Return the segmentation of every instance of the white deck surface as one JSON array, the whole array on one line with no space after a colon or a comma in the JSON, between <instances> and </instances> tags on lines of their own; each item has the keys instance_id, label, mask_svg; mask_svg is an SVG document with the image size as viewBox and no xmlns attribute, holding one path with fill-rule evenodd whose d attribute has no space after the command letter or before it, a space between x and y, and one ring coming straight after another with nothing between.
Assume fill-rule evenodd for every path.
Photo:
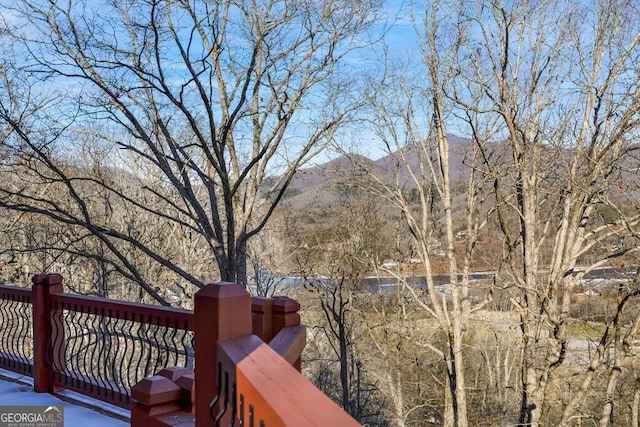
<instances>
[{"instance_id":1,"label":"white deck surface","mask_svg":"<svg viewBox=\"0 0 640 427\"><path fill-rule=\"evenodd\" d=\"M60 397L45 393L37 393L33 391L32 378L23 376L12 372L0 369L0 406L23 406L40 405L53 406L60 405L64 407L64 427L122 427L130 425L127 420L130 414L126 410L68 391L61 393Z\"/></svg>"}]
</instances>

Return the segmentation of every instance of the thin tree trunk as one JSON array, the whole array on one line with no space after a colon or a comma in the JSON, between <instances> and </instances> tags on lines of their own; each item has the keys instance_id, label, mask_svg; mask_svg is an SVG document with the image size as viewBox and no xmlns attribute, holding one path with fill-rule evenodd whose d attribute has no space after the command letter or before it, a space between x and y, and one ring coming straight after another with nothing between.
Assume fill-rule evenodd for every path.
<instances>
[{"instance_id":1,"label":"thin tree trunk","mask_svg":"<svg viewBox=\"0 0 640 427\"><path fill-rule=\"evenodd\" d=\"M467 399L466 398L466 388L464 370L464 365L462 355L463 348L462 350L463 335L461 326L458 324L463 321L460 319L454 319L454 340L453 347L454 357L455 377L456 381L455 388L455 392L456 404L455 409L457 413L457 427L468 427Z\"/></svg>"},{"instance_id":2,"label":"thin tree trunk","mask_svg":"<svg viewBox=\"0 0 640 427\"><path fill-rule=\"evenodd\" d=\"M532 330L536 330L533 323L528 323L523 332L522 386L521 411L520 409L519 425L538 427L540 424L545 396L546 373L540 370L541 361L538 361L540 349L536 342L542 337L536 337Z\"/></svg>"},{"instance_id":3,"label":"thin tree trunk","mask_svg":"<svg viewBox=\"0 0 640 427\"><path fill-rule=\"evenodd\" d=\"M348 412L353 415L350 405L350 394L348 364L349 360L348 359L346 337L343 324L338 325L341 337L339 345L340 347L340 375L342 394L342 407Z\"/></svg>"},{"instance_id":4,"label":"thin tree trunk","mask_svg":"<svg viewBox=\"0 0 640 427\"><path fill-rule=\"evenodd\" d=\"M633 368L635 383L634 396L632 406L632 427L640 427L640 376L639 371L637 366L634 366ZM634 365L638 364L634 359Z\"/></svg>"},{"instance_id":5,"label":"thin tree trunk","mask_svg":"<svg viewBox=\"0 0 640 427\"><path fill-rule=\"evenodd\" d=\"M237 242L236 247L237 248L234 255L236 264L235 283L236 283L246 288L247 286L247 276L248 278L247 269L247 241L244 233L242 233Z\"/></svg>"},{"instance_id":6,"label":"thin tree trunk","mask_svg":"<svg viewBox=\"0 0 640 427\"><path fill-rule=\"evenodd\" d=\"M443 423L444 427L455 427L455 423L454 404L453 400L454 398L454 394L448 391L452 389L450 375L448 374L445 379L445 387L447 391L445 394L444 410L443 419ZM447 363L447 370L449 373L449 363Z\"/></svg>"},{"instance_id":7,"label":"thin tree trunk","mask_svg":"<svg viewBox=\"0 0 640 427\"><path fill-rule=\"evenodd\" d=\"M395 410L395 425L398 427L404 427L405 423L404 416L404 401L402 387L402 380L401 373L400 369L396 369L394 374L390 373L390 377L396 377L393 379L395 386L395 392L393 397L393 401ZM399 366L399 361L400 353L396 353L396 366Z\"/></svg>"},{"instance_id":8,"label":"thin tree trunk","mask_svg":"<svg viewBox=\"0 0 640 427\"><path fill-rule=\"evenodd\" d=\"M607 427L613 423L614 394L620 375L624 358L624 352L620 345L619 336L619 331L616 329L616 336L613 350L614 352L614 365L610 368L604 404L601 417L599 423L599 427Z\"/></svg>"}]
</instances>

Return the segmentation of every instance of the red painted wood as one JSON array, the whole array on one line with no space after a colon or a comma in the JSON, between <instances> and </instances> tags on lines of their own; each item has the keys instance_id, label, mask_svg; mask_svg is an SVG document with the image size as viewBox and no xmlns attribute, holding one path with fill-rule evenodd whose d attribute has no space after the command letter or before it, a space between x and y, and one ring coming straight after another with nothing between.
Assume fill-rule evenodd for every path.
<instances>
[{"instance_id":1,"label":"red painted wood","mask_svg":"<svg viewBox=\"0 0 640 427\"><path fill-rule=\"evenodd\" d=\"M284 328L268 343L271 348L288 362L295 367L296 362L299 360L306 344L306 327L303 325L297 325Z\"/></svg>"},{"instance_id":2,"label":"red painted wood","mask_svg":"<svg viewBox=\"0 0 640 427\"><path fill-rule=\"evenodd\" d=\"M192 311L183 309L168 307L144 304L85 296L66 294L51 295L50 301L54 304L63 309L83 313L97 315L117 319L128 320L136 322L161 326L174 325L178 325L182 329L193 331L194 319Z\"/></svg>"},{"instance_id":3,"label":"red painted wood","mask_svg":"<svg viewBox=\"0 0 640 427\"><path fill-rule=\"evenodd\" d=\"M33 370L34 388L35 392L54 392L52 377L52 372L47 361L48 343L51 332L50 316L60 316L62 312L50 312L50 295L62 292L62 276L55 274L41 274L33 277L33 293L32 297L33 317L34 366ZM51 344L57 348L61 343L57 342Z\"/></svg>"},{"instance_id":4,"label":"red painted wood","mask_svg":"<svg viewBox=\"0 0 640 427\"><path fill-rule=\"evenodd\" d=\"M217 394L217 368L216 357L218 341L250 335L252 332L251 303L250 295L243 288L236 284L228 282L211 283L194 294L194 310L195 316L194 343L198 359L195 365L196 427L212 427L214 423L209 411L209 404ZM217 412L219 408L215 407L213 412Z\"/></svg>"},{"instance_id":5,"label":"red painted wood","mask_svg":"<svg viewBox=\"0 0 640 427\"><path fill-rule=\"evenodd\" d=\"M177 402L180 398L180 388L170 379L164 376L156 375L144 379L137 383L131 390L131 397L140 403L146 406L157 406L155 405Z\"/></svg>"},{"instance_id":6,"label":"red painted wood","mask_svg":"<svg viewBox=\"0 0 640 427\"><path fill-rule=\"evenodd\" d=\"M27 303L31 303L31 299L32 291L30 288L22 288L14 286L6 285L0 285L0 299L3 300L17 301Z\"/></svg>"},{"instance_id":7,"label":"red painted wood","mask_svg":"<svg viewBox=\"0 0 640 427\"><path fill-rule=\"evenodd\" d=\"M195 374L184 368L166 368L162 375L143 380L134 387L133 397L141 400L132 408L132 425L159 426L187 426L210 427L214 423L209 413L209 404L217 393L217 361L222 365L222 373L229 381L229 394L237 385L237 395L244 398L244 418L247 422L249 405L254 407L256 426L261 419L266 425L293 426L323 426L328 425L355 426L360 425L300 374L300 354L305 344L305 327L300 325L299 303L287 297L253 298L241 287L232 283L214 283L196 292L194 303L195 311L109 300L92 297L62 294L62 278L58 275L39 275L34 277L33 291L0 285L0 298L33 305L34 323L34 341L38 362L34 364L34 381L42 391L52 391L52 385L58 384L128 408L134 403L126 401L126 390L77 373L67 372L61 362L53 359L58 371L52 372L46 364L47 340L51 335L50 319L59 317L64 310L161 326L179 327L194 332L198 358ZM64 344L53 342L53 348L61 349ZM268 345L251 331L267 339ZM196 403L195 410L185 402ZM239 398L235 407L240 410ZM225 416L228 422L230 411Z\"/></svg>"},{"instance_id":8,"label":"red painted wood","mask_svg":"<svg viewBox=\"0 0 640 427\"><path fill-rule=\"evenodd\" d=\"M237 406L238 416L243 418L247 423L249 406L254 406L254 424L258 425L263 420L266 426L297 427L301 426L314 427L335 426L348 427L361 425L298 372L270 347L254 336L235 339L219 342L219 353L225 369L229 373L229 377L236 381L238 398ZM240 414L240 395L244 400L244 414Z\"/></svg>"},{"instance_id":9,"label":"red painted wood","mask_svg":"<svg viewBox=\"0 0 640 427\"><path fill-rule=\"evenodd\" d=\"M274 302L274 298L258 297L251 297L252 312L253 334L261 338L263 341L268 342L273 338L272 327L272 307Z\"/></svg>"},{"instance_id":10,"label":"red painted wood","mask_svg":"<svg viewBox=\"0 0 640 427\"><path fill-rule=\"evenodd\" d=\"M272 332L274 336L278 334L285 327L300 325L301 321L298 311L300 310L300 304L291 298L284 296L278 296L274 298L273 309Z\"/></svg>"}]
</instances>

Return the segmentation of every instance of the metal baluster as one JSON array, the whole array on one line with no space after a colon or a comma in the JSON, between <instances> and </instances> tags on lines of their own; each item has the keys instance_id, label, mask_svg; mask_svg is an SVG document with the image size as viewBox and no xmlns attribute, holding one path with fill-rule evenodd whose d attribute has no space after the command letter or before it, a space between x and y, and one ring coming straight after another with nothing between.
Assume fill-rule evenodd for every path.
<instances>
[{"instance_id":1,"label":"metal baluster","mask_svg":"<svg viewBox=\"0 0 640 427\"><path fill-rule=\"evenodd\" d=\"M222 367L220 362L218 362L217 367L217 393L213 400L210 403L209 407L209 411L211 418L215 420L215 416L213 412L214 407L218 402L220 398L221 392L221 380L222 382L221 376L222 378L221 371Z\"/></svg>"},{"instance_id":2,"label":"metal baluster","mask_svg":"<svg viewBox=\"0 0 640 427\"><path fill-rule=\"evenodd\" d=\"M108 389L108 385L106 381L106 371L107 369L103 362L106 360L107 354L107 343L110 339L109 335L108 326L109 320L103 307L95 312L93 318L93 324L95 332L95 344L97 351L97 357L93 360L92 367L92 373L98 384L95 391L102 396L101 389L106 390Z\"/></svg>"},{"instance_id":3,"label":"metal baluster","mask_svg":"<svg viewBox=\"0 0 640 427\"><path fill-rule=\"evenodd\" d=\"M179 350L178 346L176 342L176 338L178 334L178 323L175 319L172 326L169 319L167 319L167 323L169 328L171 328L170 338L169 340L171 344L167 350L167 354L171 354L173 358L172 366L179 366ZM167 363L166 366L171 366L171 364ZM167 360L169 360L169 356L167 356Z\"/></svg>"},{"instance_id":4,"label":"metal baluster","mask_svg":"<svg viewBox=\"0 0 640 427\"><path fill-rule=\"evenodd\" d=\"M220 422L224 416L227 410L229 403L229 383L228 372L224 372L224 402L219 413L217 415L214 420L216 427L220 427Z\"/></svg>"},{"instance_id":5,"label":"metal baluster","mask_svg":"<svg viewBox=\"0 0 640 427\"><path fill-rule=\"evenodd\" d=\"M57 342L59 344L56 349L50 346L49 351L52 352L51 357L50 365L56 379L58 382L60 379L60 372L65 369L64 360L65 356L64 352L65 350L65 346L62 342L66 340L64 328L64 316L55 316L51 323L51 335L53 342ZM62 307L58 307L56 303L56 309L62 310ZM52 354L55 349L56 354Z\"/></svg>"},{"instance_id":6,"label":"metal baluster","mask_svg":"<svg viewBox=\"0 0 640 427\"><path fill-rule=\"evenodd\" d=\"M136 356L135 358L135 362L136 382L138 378L143 378L147 376L145 365L142 363L145 357L145 348L143 344L144 341L143 336L146 325L143 322L143 316L138 314L132 313L132 317L131 321L136 327L135 333L132 340L134 349L132 356ZM138 353L134 350L139 346Z\"/></svg>"},{"instance_id":7,"label":"metal baluster","mask_svg":"<svg viewBox=\"0 0 640 427\"><path fill-rule=\"evenodd\" d=\"M114 326L112 326L115 321L112 316L112 310L108 309L106 313L103 312L103 318L100 323L100 324L103 329L103 356L101 357L100 364L102 367L103 375L103 379L105 383L105 389L104 396L109 397L113 400L115 391L113 385L115 382L115 375L113 375L113 370L115 363L113 359L114 346L113 335ZM116 352L117 354L117 344L115 344Z\"/></svg>"},{"instance_id":8,"label":"metal baluster","mask_svg":"<svg viewBox=\"0 0 640 427\"><path fill-rule=\"evenodd\" d=\"M123 366L128 367L122 371L127 376L123 377L123 382L129 391L134 386L139 379L138 370L137 369L130 369L129 367L134 366L134 360L138 360L138 354L136 350L136 345L134 331L133 331L135 324L135 315L126 311L123 315L124 319L124 325L122 329L122 332L125 337L124 346L124 354L122 358ZM130 395L128 391L127 396L127 402L129 402Z\"/></svg>"},{"instance_id":9,"label":"metal baluster","mask_svg":"<svg viewBox=\"0 0 640 427\"><path fill-rule=\"evenodd\" d=\"M239 427L244 427L244 395L242 394L240 394L240 416Z\"/></svg>"},{"instance_id":10,"label":"metal baluster","mask_svg":"<svg viewBox=\"0 0 640 427\"><path fill-rule=\"evenodd\" d=\"M88 320L91 318L90 314L83 312L84 307L81 305L74 304L72 310L69 306L69 319L68 324L73 325L77 340L78 345L75 347L78 351L72 351L69 358L70 362L73 366L68 366L73 374L72 384L74 382L79 384L83 384L83 389L93 391L92 386L87 386L86 382L81 382L81 373L84 372L88 374L91 372L91 368L95 362L95 357L93 357L95 351L95 347L92 343L91 336L95 330Z\"/></svg>"},{"instance_id":11,"label":"metal baluster","mask_svg":"<svg viewBox=\"0 0 640 427\"><path fill-rule=\"evenodd\" d=\"M118 356L119 366L116 373L117 375L117 384L123 387L119 387L120 396L119 401L129 403L129 392L123 393L126 387L131 387L128 375L129 373L128 364L124 364L129 352L129 338L123 333L128 322L125 319L125 314L122 315L118 312L115 313L118 318L116 321L116 331L120 332L115 334L118 342Z\"/></svg>"},{"instance_id":12,"label":"metal baluster","mask_svg":"<svg viewBox=\"0 0 640 427\"><path fill-rule=\"evenodd\" d=\"M231 415L231 419L229 424L228 427L232 427L235 425L235 421L237 417L236 398L236 384L235 381L232 385L231 398L231 409L232 407Z\"/></svg>"}]
</instances>

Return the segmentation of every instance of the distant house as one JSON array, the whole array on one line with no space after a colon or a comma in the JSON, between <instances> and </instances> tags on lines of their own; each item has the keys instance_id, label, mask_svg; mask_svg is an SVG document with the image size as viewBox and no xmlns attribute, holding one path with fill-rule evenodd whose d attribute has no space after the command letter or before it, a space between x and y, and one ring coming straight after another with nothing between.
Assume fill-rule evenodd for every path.
<instances>
[{"instance_id":1,"label":"distant house","mask_svg":"<svg viewBox=\"0 0 640 427\"><path fill-rule=\"evenodd\" d=\"M398 264L396 261L390 260L385 260L381 265L382 268L388 268L386 269L394 268L398 266Z\"/></svg>"}]
</instances>

